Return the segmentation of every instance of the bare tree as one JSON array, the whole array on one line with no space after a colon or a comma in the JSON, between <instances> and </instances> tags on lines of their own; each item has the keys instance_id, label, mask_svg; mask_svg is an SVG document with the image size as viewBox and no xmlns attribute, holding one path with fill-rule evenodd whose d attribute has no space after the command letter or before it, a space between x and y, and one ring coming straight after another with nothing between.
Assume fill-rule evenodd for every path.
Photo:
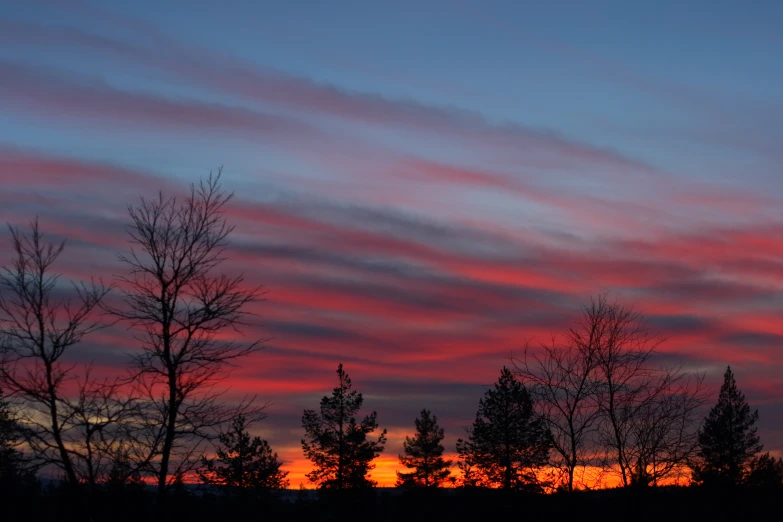
<instances>
[{"instance_id":1,"label":"bare tree","mask_svg":"<svg viewBox=\"0 0 783 522\"><path fill-rule=\"evenodd\" d=\"M652 484L680 473L696 449L699 407L704 403L701 376L688 374L679 366L655 366L655 360L662 338L652 335L644 317L632 308L610 302L605 294L593 299L584 307L574 326L567 331L565 343L559 347L554 337L551 344L536 350L527 348L522 359L515 362L516 372L535 397L538 412L548 423L554 438L553 447L558 457L553 464L566 476L565 485L568 490L574 489L574 473L577 468L600 470L600 475L616 472L622 485Z\"/></svg>"},{"instance_id":2,"label":"bare tree","mask_svg":"<svg viewBox=\"0 0 783 522\"><path fill-rule=\"evenodd\" d=\"M234 230L225 219L224 210L233 195L222 191L219 172L196 185L191 185L189 194L181 200L161 194L154 200L141 199L139 204L129 206L131 251L118 257L129 268L129 273L117 279L124 293L125 306L113 311L139 333L135 336L141 343L140 353L134 357L135 379L145 410L135 443L143 442L147 447L146 459L157 478L158 495L161 501L172 476L179 476L198 464L202 443L216 436L221 425L240 414L252 417L261 410L252 408L252 400L230 408L220 400L223 392L215 387L232 361L259 350L261 340L241 343L217 337L223 330L236 330L247 323L249 315L245 307L261 298L261 288L246 286L242 275L232 276L213 273L224 260L227 236Z\"/></svg>"},{"instance_id":3,"label":"bare tree","mask_svg":"<svg viewBox=\"0 0 783 522\"><path fill-rule=\"evenodd\" d=\"M543 419L552 436L552 445L555 456L550 463L563 474L563 484L568 491L573 491L578 468L584 469L591 461L591 440L600 419L600 410L598 402L598 384L595 380L595 371L597 363L596 344L593 339L595 335L583 323L580 328L570 330L567 345L559 346L554 336L550 345L543 344L537 349L526 346L522 359L514 359L515 373L524 384L533 398L538 415Z\"/></svg>"},{"instance_id":4,"label":"bare tree","mask_svg":"<svg viewBox=\"0 0 783 522\"><path fill-rule=\"evenodd\" d=\"M77 396L63 399L70 417L68 424L79 435L69 442L70 449L79 455L82 463L80 479L92 486L107 482L110 478L119 479L115 464L118 452L123 450L129 443L131 434L138 426L137 421L140 411L140 404L137 398L131 394L126 382L119 379L109 380L97 380L92 378L91 368L87 367L82 378L78 379ZM144 460L135 461L128 467L127 476L139 472L146 464Z\"/></svg>"},{"instance_id":5,"label":"bare tree","mask_svg":"<svg viewBox=\"0 0 783 522\"><path fill-rule=\"evenodd\" d=\"M605 465L608 470L617 471L622 485L655 483L679 470L696 449L697 427L697 411L703 402L701 377L688 375L679 366L657 367L654 360L663 338L653 335L645 318L632 307L610 302L605 294L595 298L583 309L582 322L593 332L597 363L595 381L600 383L598 396L602 418L599 426L597 443L605 452Z\"/></svg>"},{"instance_id":6,"label":"bare tree","mask_svg":"<svg viewBox=\"0 0 783 522\"><path fill-rule=\"evenodd\" d=\"M644 319L631 308L627 308L615 303L609 303L607 294L592 299L583 309L581 320L585 328L593 332L593 342L596 348L596 370L595 381L600 383L598 397L603 421L599 425L598 445L605 450L604 465L610 469L613 463L618 467L622 484L626 487L630 483L635 462L631 457L635 456L633 436L636 422L643 412L652 412L650 408L658 393L652 393L656 375L648 363L654 349L662 340L652 337Z\"/></svg>"},{"instance_id":7,"label":"bare tree","mask_svg":"<svg viewBox=\"0 0 783 522\"><path fill-rule=\"evenodd\" d=\"M705 400L702 375L687 374L679 366L662 370L658 380L650 386L644 399L638 402L642 405L632 417L627 431L630 435L624 447L624 460L630 465L631 477L630 484L647 485L658 485L660 481L684 476L688 474L686 466L698 449L698 430L700 423L700 412Z\"/></svg>"},{"instance_id":8,"label":"bare tree","mask_svg":"<svg viewBox=\"0 0 783 522\"><path fill-rule=\"evenodd\" d=\"M19 403L19 421L26 445L40 465L50 465L62 471L68 483L75 486L81 482L94 483L94 465L100 458L90 447L90 440L96 432L106 432L116 418L116 408L111 405L115 388L86 383L90 372L82 372L77 365L66 362L66 356L88 335L105 326L98 312L100 304L111 288L95 282L69 285L72 295L68 296L69 287L59 284L59 277L51 269L65 248L65 243L50 243L45 240L36 219L31 225L30 233L26 235L16 228L10 227L15 260L0 273L0 381L12 399ZM100 407L102 401L108 416L96 427L86 413ZM71 384L76 386L69 393L78 394L78 398L68 395ZM79 383L80 374L86 378Z\"/></svg>"}]
</instances>

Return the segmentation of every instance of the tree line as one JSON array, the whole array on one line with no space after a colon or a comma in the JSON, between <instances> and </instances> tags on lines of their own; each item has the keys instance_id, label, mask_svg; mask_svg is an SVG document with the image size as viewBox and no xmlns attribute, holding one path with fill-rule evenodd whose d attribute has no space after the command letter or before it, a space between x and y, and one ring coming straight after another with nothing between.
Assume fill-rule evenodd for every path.
<instances>
[{"instance_id":1,"label":"tree line","mask_svg":"<svg viewBox=\"0 0 783 522\"><path fill-rule=\"evenodd\" d=\"M263 289L221 271L232 228L224 214L232 195L222 190L219 173L194 185L183 199L163 195L128 206L128 249L117 257L126 271L107 284L100 280L67 285L54 268L66 244L49 242L35 220L27 232L10 226L13 261L0 272L0 479L4 485L25 483L42 469L57 469L65 486L87 498L95 488L137 486L154 483L160 505L190 477L229 493L247 494L289 487L288 475L267 441L249 434L251 424L265 418L264 406L251 396L235 404L224 400L220 380L235 362L261 349L264 339L226 340L220 333L254 325L251 305L263 299ZM432 489L447 486L539 492L570 491L609 482L627 486L653 486L691 479L698 484L773 486L783 485L783 462L763 451L755 426L759 414L748 406L729 367L717 404L702 422L702 408L707 400L702 376L665 363L658 349L663 339L653 336L642 314L600 295L586 305L571 329L543 345L527 344L520 355L512 358L480 401L475 419L456 444L457 462L445 458L444 433L432 411L424 408L415 422L415 433L404 441L397 487ZM325 490L365 489L376 485L369 475L386 444L386 430L379 430L376 411L359 417L364 400L340 364L337 385L315 410L304 410L302 450L314 466L307 480ZM114 377L97 376L97 368L72 362L78 352L99 330L120 324L132 331L135 342L125 374Z\"/></svg>"},{"instance_id":2,"label":"tree line","mask_svg":"<svg viewBox=\"0 0 783 522\"><path fill-rule=\"evenodd\" d=\"M669 406L665 416L649 414L651 410L635 408L643 418L629 419L630 413L623 411L623 422L643 424L647 431L642 442L637 441L638 435L620 438L623 453L619 453L617 439L609 439L604 447L599 444L614 422L606 411L595 414L591 432L596 443L586 458L575 462L562 457L549 415L552 405L539 405L540 401L517 374L524 376L524 369L503 367L498 379L484 394L472 425L465 428L466 438L457 439L456 448L459 459L453 474L454 461L444 458L444 431L431 411L424 408L415 420L415 435L406 437L399 462L407 471L397 472L397 487L433 489L445 486L494 488L527 492L572 491L575 467L595 467L595 473L613 474L618 485L644 487L676 483L676 479L686 478L688 482L721 488L747 486L783 489L783 460L761 453L763 446L757 433L758 411L751 409L737 385L731 367L726 369L718 400L701 424L686 426L695 416L680 406L674 411L681 417L673 421ZM374 410L357 423L356 415L362 406L362 395L353 389L349 378L340 364L337 371L339 383L331 395L322 398L320 413L306 409L303 422L307 438L301 441L305 454L313 463L315 469L307 475L310 481L326 489L360 489L376 485L368 476L373 461L384 449L386 430L374 435L378 427ZM686 399L700 403L703 399L699 387L689 391ZM626 455L635 456L625 471L618 461ZM660 399L684 403L686 397ZM590 489L597 484L584 482L579 487ZM583 455L577 447L571 455Z\"/></svg>"}]
</instances>

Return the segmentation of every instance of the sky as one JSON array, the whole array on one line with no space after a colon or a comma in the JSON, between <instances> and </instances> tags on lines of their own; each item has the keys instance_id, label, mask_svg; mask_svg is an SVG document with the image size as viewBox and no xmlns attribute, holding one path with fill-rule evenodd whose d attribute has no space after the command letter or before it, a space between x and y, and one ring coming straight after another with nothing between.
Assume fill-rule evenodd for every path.
<instances>
[{"instance_id":1,"label":"sky","mask_svg":"<svg viewBox=\"0 0 783 522\"><path fill-rule=\"evenodd\" d=\"M445 429L448 452L473 418L481 394L526 341L542 340L568 327L591 296L605 291L642 312L665 341L662 358L704 373L715 400L725 366L730 363L751 405L759 409L762 441L774 454L783 455L783 146L782 3L771 1L424 1L53 1L0 2L0 220L22 226L37 215L49 238L68 240L58 270L74 281L99 276L110 282L120 269L115 253L128 250L126 206L161 190L174 196L222 165L224 186L236 195L226 214L235 228L225 268L265 287L267 300L252 307L263 326L244 335L269 338L263 350L233 370L227 383L232 394L252 393L269 402L268 418L254 427L281 456L296 488L310 467L301 452L301 415L334 387L340 361L390 437L373 475L382 485L392 483L402 442L421 408L431 409ZM120 372L135 342L125 330L116 328L91 336L73 358Z\"/></svg>"}]
</instances>

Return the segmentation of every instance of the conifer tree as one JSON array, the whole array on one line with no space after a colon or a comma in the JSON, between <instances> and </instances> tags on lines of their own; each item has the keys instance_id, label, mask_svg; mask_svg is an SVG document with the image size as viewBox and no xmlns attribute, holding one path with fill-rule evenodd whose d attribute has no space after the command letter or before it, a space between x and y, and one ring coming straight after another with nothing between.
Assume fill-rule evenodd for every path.
<instances>
[{"instance_id":1,"label":"conifer tree","mask_svg":"<svg viewBox=\"0 0 783 522\"><path fill-rule=\"evenodd\" d=\"M119 492L127 488L134 489L141 492L144 488L144 482L140 470L135 467L126 447L120 445L116 450L109 468L106 479L105 484L110 491Z\"/></svg>"},{"instance_id":2,"label":"conifer tree","mask_svg":"<svg viewBox=\"0 0 783 522\"><path fill-rule=\"evenodd\" d=\"M403 446L405 454L399 456L400 463L412 471L407 473L397 472L397 487L414 487L435 488L439 487L449 478L452 461L443 458L444 448L442 441L444 437L444 431L437 423L437 417L431 414L429 410L423 408L419 418L415 419L416 433L413 437L406 437Z\"/></svg>"},{"instance_id":3,"label":"conifer tree","mask_svg":"<svg viewBox=\"0 0 783 522\"><path fill-rule=\"evenodd\" d=\"M19 479L20 475L25 473L23 462L22 455L17 448L19 444L18 426L12 415L7 401L3 400L2 390L0 390L0 488L4 489L10 486Z\"/></svg>"},{"instance_id":4,"label":"conifer tree","mask_svg":"<svg viewBox=\"0 0 783 522\"><path fill-rule=\"evenodd\" d=\"M729 365L724 375L724 382L720 390L718 402L710 411L699 433L699 446L698 459L693 468L695 480L700 483L728 486L737 486L744 482L756 454L763 450L755 425L758 419L758 411L750 408L743 393L738 389L734 376Z\"/></svg>"},{"instance_id":5,"label":"conifer tree","mask_svg":"<svg viewBox=\"0 0 783 522\"><path fill-rule=\"evenodd\" d=\"M783 489L783 459L772 456L768 452L754 459L751 463L749 473L746 482L747 486L754 488L762 488L770 490L775 490L779 492Z\"/></svg>"},{"instance_id":6,"label":"conifer tree","mask_svg":"<svg viewBox=\"0 0 783 522\"><path fill-rule=\"evenodd\" d=\"M227 491L245 493L249 491L260 491L285 488L289 485L288 472L280 470L282 463L266 441L258 437L252 438L248 431L249 424L245 417L240 415L233 419L229 430L218 437L221 447L217 447L217 459L202 458L203 468L198 472L202 483L227 487Z\"/></svg>"},{"instance_id":7,"label":"conifer tree","mask_svg":"<svg viewBox=\"0 0 783 522\"><path fill-rule=\"evenodd\" d=\"M468 430L469 440L458 439L457 450L462 461L460 467L471 471L471 484L489 487L501 487L508 490L539 487L536 470L547 463L551 445L551 435L540 418L534 412L533 401L525 388L505 366L497 383L486 392L480 403L474 424Z\"/></svg>"},{"instance_id":8,"label":"conifer tree","mask_svg":"<svg viewBox=\"0 0 783 522\"><path fill-rule=\"evenodd\" d=\"M386 429L383 430L377 440L368 440L368 436L378 429L375 410L357 423L356 416L363 404L362 394L352 389L351 380L340 363L337 370L338 386L333 389L332 397L324 396L320 402L320 411L305 410L302 421L306 436L301 442L305 456L314 463L314 469L306 475L311 482L317 484L322 488L340 490L373 487L376 483L367 476L370 470L374 468L372 461L380 455L386 442Z\"/></svg>"}]
</instances>

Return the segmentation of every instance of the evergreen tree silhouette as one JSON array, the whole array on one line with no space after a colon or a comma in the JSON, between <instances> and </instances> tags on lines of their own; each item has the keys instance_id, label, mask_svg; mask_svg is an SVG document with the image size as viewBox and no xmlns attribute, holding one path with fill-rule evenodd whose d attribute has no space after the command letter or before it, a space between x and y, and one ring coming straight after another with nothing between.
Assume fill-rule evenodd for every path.
<instances>
[{"instance_id":1,"label":"evergreen tree silhouette","mask_svg":"<svg viewBox=\"0 0 783 522\"><path fill-rule=\"evenodd\" d=\"M179 499L183 499L188 498L190 494L186 485L184 472L178 471L174 474L174 478L171 485L171 493L173 497Z\"/></svg>"},{"instance_id":2,"label":"evergreen tree silhouette","mask_svg":"<svg viewBox=\"0 0 783 522\"><path fill-rule=\"evenodd\" d=\"M551 445L551 435L540 418L535 415L532 400L525 388L505 366L497 383L486 392L480 403L476 418L469 432L468 440L458 439L457 450L461 458L460 469L470 472L464 484L511 489L540 489L536 470L547 463Z\"/></svg>"},{"instance_id":3,"label":"evergreen tree silhouette","mask_svg":"<svg viewBox=\"0 0 783 522\"><path fill-rule=\"evenodd\" d=\"M758 419L758 411L750 409L744 395L738 388L733 374L729 365L724 375L724 382L720 390L718 402L710 411L699 433L699 445L698 458L693 468L694 478L698 483L726 486L737 486L744 482L748 474L750 465L756 454L763 449L755 425Z\"/></svg>"},{"instance_id":4,"label":"evergreen tree silhouette","mask_svg":"<svg viewBox=\"0 0 783 522\"><path fill-rule=\"evenodd\" d=\"M258 492L289 487L288 472L280 470L282 463L266 441L257 436L252 438L248 431L249 423L244 416L238 415L232 422L229 430L218 437L221 446L217 448L217 459L202 458L203 468L198 472L201 483L226 487L226 492L237 493Z\"/></svg>"},{"instance_id":5,"label":"evergreen tree silhouette","mask_svg":"<svg viewBox=\"0 0 783 522\"><path fill-rule=\"evenodd\" d=\"M413 472L406 473L397 472L397 487L414 487L435 488L439 487L449 478L452 461L443 458L444 448L442 441L444 437L444 431L437 423L437 417L431 414L429 410L423 408L419 418L415 419L416 433L413 437L406 437L403 446L405 454L399 456L400 463Z\"/></svg>"},{"instance_id":6,"label":"evergreen tree silhouette","mask_svg":"<svg viewBox=\"0 0 783 522\"><path fill-rule=\"evenodd\" d=\"M368 440L368 436L378 429L375 411L366 416L358 424L355 417L363 403L362 394L352 389L351 380L340 363L337 370L338 386L333 389L332 397L324 396L320 402L320 411L305 410L302 421L306 436L301 442L305 456L314 463L315 468L306 475L311 482L317 484L322 488L339 490L372 487L377 484L366 475L374 468L372 461L383 451L386 440L386 429L383 430L377 440Z\"/></svg>"},{"instance_id":7,"label":"evergreen tree silhouette","mask_svg":"<svg viewBox=\"0 0 783 522\"><path fill-rule=\"evenodd\" d=\"M7 401L3 399L2 389L0 392L0 489L5 490L16 484L22 476L29 475L23 464L23 457L17 448L19 444L19 427L14 419L12 415Z\"/></svg>"},{"instance_id":8,"label":"evergreen tree silhouette","mask_svg":"<svg viewBox=\"0 0 783 522\"><path fill-rule=\"evenodd\" d=\"M783 488L783 459L773 457L768 452L752 460L746 483L749 487L766 489L771 490L777 490L778 494Z\"/></svg>"},{"instance_id":9,"label":"evergreen tree silhouette","mask_svg":"<svg viewBox=\"0 0 783 522\"><path fill-rule=\"evenodd\" d=\"M116 491L125 489L127 487L131 487L138 490L143 489L144 483L139 469L134 467L132 460L128 454L128 452L124 447L119 446L116 451L107 475L106 484L110 489Z\"/></svg>"}]
</instances>

